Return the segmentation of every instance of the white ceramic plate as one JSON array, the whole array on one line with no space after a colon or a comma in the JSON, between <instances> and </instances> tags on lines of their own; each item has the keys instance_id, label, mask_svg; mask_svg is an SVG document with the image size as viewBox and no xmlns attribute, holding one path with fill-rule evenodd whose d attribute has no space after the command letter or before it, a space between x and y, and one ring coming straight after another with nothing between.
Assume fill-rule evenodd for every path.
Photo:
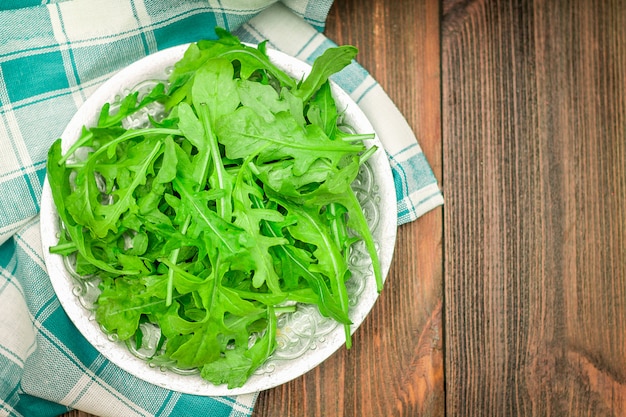
<instances>
[{"instance_id":1,"label":"white ceramic plate","mask_svg":"<svg viewBox=\"0 0 626 417\"><path fill-rule=\"evenodd\" d=\"M235 395L265 390L282 384L307 372L321 363L345 344L344 328L332 320L322 317L313 306L298 306L297 312L279 317L277 336L278 348L274 355L240 388L229 389L224 385L216 386L202 379L198 374L151 366L133 349L103 332L95 320L94 303L98 294L97 283L76 279L69 273L63 256L49 254L49 248L58 242L60 231L59 219L51 195L49 183L45 180L41 204L41 235L46 264L53 287L65 311L81 333L102 355L132 375L159 386L181 392L206 396ZM377 243L383 276L387 276L394 249L397 226L397 210L394 184L389 164L381 144L376 137L367 146L377 145L379 149L363 169L353 187L362 204ZM134 90L152 87L156 82L166 79L168 72L183 55L189 45L182 45L156 53L138 61L119 72L94 92L75 114L62 135L64 153L79 136L82 126L93 126L104 102L114 102ZM369 258L363 247L357 246L351 257L352 277L348 284L351 306L352 332L360 325L373 306L378 296ZM338 108L346 108L343 121L358 133L373 133L374 129L360 109L343 90L333 83L333 92ZM275 64L297 80L310 71L310 66L292 57L273 50L268 50L269 57Z\"/></svg>"}]
</instances>

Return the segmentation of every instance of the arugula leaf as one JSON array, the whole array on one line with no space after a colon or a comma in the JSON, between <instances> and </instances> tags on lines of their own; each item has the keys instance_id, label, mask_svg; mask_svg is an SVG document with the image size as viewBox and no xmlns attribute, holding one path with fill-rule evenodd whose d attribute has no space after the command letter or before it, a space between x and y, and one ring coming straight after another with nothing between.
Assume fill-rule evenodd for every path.
<instances>
[{"instance_id":1,"label":"arugula leaf","mask_svg":"<svg viewBox=\"0 0 626 417\"><path fill-rule=\"evenodd\" d=\"M67 210L65 202L72 193L70 182L70 170L58 163L61 159L62 155L61 146L61 140L57 139L53 144L49 150L47 167L47 174L50 180L53 199L63 226L63 230L67 233L67 237L75 246L76 250L82 257L86 261L105 272L122 275L137 273L133 270L120 270L115 268L103 260L96 257L93 253L88 239L83 232L83 225L76 222Z\"/></svg>"},{"instance_id":2,"label":"arugula leaf","mask_svg":"<svg viewBox=\"0 0 626 417\"><path fill-rule=\"evenodd\" d=\"M117 231L117 223L123 213L129 210L133 211L137 211L136 200L134 193L135 189L140 185L146 182L148 172L152 167L157 157L161 155L162 143L158 142L149 144L148 149L152 148L146 155L143 151L144 147L133 147L133 153L122 164L129 174L129 180L125 187L121 187L112 192L113 203L104 205L100 204L94 207L93 211L98 215L103 218L92 226L92 231L99 237L105 237L109 230Z\"/></svg>"},{"instance_id":3,"label":"arugula leaf","mask_svg":"<svg viewBox=\"0 0 626 417\"><path fill-rule=\"evenodd\" d=\"M338 115L336 104L331 92L330 83L326 80L320 87L310 101L307 111L307 118L311 123L320 127L329 138L334 140L337 130Z\"/></svg>"},{"instance_id":4,"label":"arugula leaf","mask_svg":"<svg viewBox=\"0 0 626 417\"><path fill-rule=\"evenodd\" d=\"M298 221L287 228L292 236L302 242L308 243L315 248L312 252L318 262L310 266L310 271L322 273L330 279L333 296L336 297L344 315L348 317L349 301L345 282L349 275L349 268L340 246L337 245L327 224L323 219L318 208L311 208L289 202L278 195L269 192L270 197L288 210L292 215L297 216ZM350 326L345 324L346 343L347 347L351 346Z\"/></svg>"},{"instance_id":5,"label":"arugula leaf","mask_svg":"<svg viewBox=\"0 0 626 417\"><path fill-rule=\"evenodd\" d=\"M121 125L122 120L150 104L162 100L166 97L165 92L165 87L163 83L158 83L153 89L138 102L139 92L134 92L128 95L121 100L118 110L114 115L110 114L110 103L105 103L101 110L101 112L97 124L98 127L105 128L111 127L117 125Z\"/></svg>"},{"instance_id":6,"label":"arugula leaf","mask_svg":"<svg viewBox=\"0 0 626 417\"><path fill-rule=\"evenodd\" d=\"M63 232L52 252L75 259L75 273L99 279L101 291L96 304L96 321L108 332L141 345L141 323L159 326L163 341L150 360L157 365L199 370L202 377L215 384L226 384L230 388L241 386L276 349L277 315L296 311L299 303L315 304L321 314L345 326L346 346L351 347L349 303L346 282L350 275L348 260L357 241L363 241L372 261L379 291L383 286L375 245L359 202L350 186L364 161L376 150L362 144L373 135L355 135L344 128L327 79L352 61L356 47L333 47L316 60L309 75L300 84L270 62L263 43L255 48L241 43L237 37L218 27L216 40L194 42L175 66L168 80L145 94L133 92L121 99L113 113L110 104L103 105L96 126L84 128L78 140L62 155L60 139L49 149L48 176ZM163 107L165 114L157 121L144 111L147 105ZM127 129L129 118L146 120L147 128Z\"/></svg>"},{"instance_id":7,"label":"arugula leaf","mask_svg":"<svg viewBox=\"0 0 626 417\"><path fill-rule=\"evenodd\" d=\"M314 297L307 299L309 303L317 304L321 314L334 319L343 324L351 324L351 321L341 305L338 301L332 294L322 274L314 271L312 266L315 261L309 252L303 249L294 246L290 244L286 244L269 248L277 264L277 268L285 281L286 289L298 288L299 278L305 279L312 291ZM267 221L263 223L266 232L272 236L278 237L282 236L282 231L273 224ZM293 298L294 293L290 292Z\"/></svg>"},{"instance_id":8,"label":"arugula leaf","mask_svg":"<svg viewBox=\"0 0 626 417\"><path fill-rule=\"evenodd\" d=\"M181 195L179 210L192 217L194 221L190 227L191 233L198 232L203 234L205 252L210 259L216 262L219 256L222 262L231 262L235 265L249 264L249 250L254 244L253 239L241 228L225 220L214 211L207 207L208 201L205 194L192 190L189 185L175 179L173 183L175 188Z\"/></svg>"},{"instance_id":9,"label":"arugula leaf","mask_svg":"<svg viewBox=\"0 0 626 417\"><path fill-rule=\"evenodd\" d=\"M242 105L253 108L262 116L265 121L270 122L274 119L274 114L284 111L287 112L290 110L290 103L279 96L279 94L273 86L250 81L245 79L239 79L237 85L237 89Z\"/></svg>"},{"instance_id":10,"label":"arugula leaf","mask_svg":"<svg viewBox=\"0 0 626 417\"><path fill-rule=\"evenodd\" d=\"M197 111L203 103L208 109L210 126L214 126L217 120L224 115L230 113L236 109L240 102L239 96L237 90L237 84L233 78L234 74L234 68L228 60L221 58L212 58L202 67L197 70L191 89L193 104Z\"/></svg>"},{"instance_id":11,"label":"arugula leaf","mask_svg":"<svg viewBox=\"0 0 626 417\"><path fill-rule=\"evenodd\" d=\"M306 103L313 95L328 79L331 75L340 71L351 63L358 53L358 49L355 46L345 45L326 49L313 63L311 71L299 87L294 92L295 95L302 98Z\"/></svg>"},{"instance_id":12,"label":"arugula leaf","mask_svg":"<svg viewBox=\"0 0 626 417\"><path fill-rule=\"evenodd\" d=\"M238 347L225 351L221 357L204 365L201 369L201 373L202 377L216 384L227 383L229 388L233 388L243 385L255 369L259 367L272 353L276 346L276 320L274 309L269 307L267 312L268 324L265 332L263 336L255 342L251 348L245 349Z\"/></svg>"},{"instance_id":13,"label":"arugula leaf","mask_svg":"<svg viewBox=\"0 0 626 417\"><path fill-rule=\"evenodd\" d=\"M254 261L255 267L252 282L253 287L259 288L265 283L271 292L278 294L282 293L279 282L279 278L274 269L273 260L268 254L271 247L283 245L288 243L286 239L276 236L266 236L261 233L261 223L269 221L282 221L283 216L279 211L260 208L253 204L252 198L262 198L262 191L254 182L249 169L249 165L244 163L236 180L236 185L233 192L234 209L233 214L235 219L233 223L245 230L254 239L255 243L249 250L250 255Z\"/></svg>"},{"instance_id":14,"label":"arugula leaf","mask_svg":"<svg viewBox=\"0 0 626 417\"><path fill-rule=\"evenodd\" d=\"M132 337L136 333L141 316L145 314L150 314L164 305L163 297L165 286L165 280L163 276L146 276L139 279L135 277L121 277L114 279L109 277L105 278L101 284L102 291L98 299L98 307L96 311L96 319L107 331L116 333L120 340L126 340ZM127 296L132 293L132 297Z\"/></svg>"},{"instance_id":15,"label":"arugula leaf","mask_svg":"<svg viewBox=\"0 0 626 417\"><path fill-rule=\"evenodd\" d=\"M176 145L171 137L167 137L164 142L163 157L157 173L154 179L155 183L162 184L170 183L176 177L178 160L176 152Z\"/></svg>"},{"instance_id":16,"label":"arugula leaf","mask_svg":"<svg viewBox=\"0 0 626 417\"><path fill-rule=\"evenodd\" d=\"M213 58L223 58L232 63L237 63L239 70L239 79L250 79L256 72L261 71L270 74L282 85L295 89L295 81L270 61L263 48L256 48L245 45L236 38L220 28L216 28L218 40L203 40L195 44L190 45L183 57L175 66L173 71L169 78L172 88L170 95L165 101L166 108L170 109L187 97L193 84L197 71Z\"/></svg>"},{"instance_id":17,"label":"arugula leaf","mask_svg":"<svg viewBox=\"0 0 626 417\"><path fill-rule=\"evenodd\" d=\"M246 106L241 106L237 110L221 119L216 128L218 139L225 147L227 157L233 159L244 158L251 154L258 155L256 161L260 164L288 158L293 158L293 175L303 175L315 161L321 158L327 158L331 164L336 164L344 155L360 152L365 148L361 145L340 141L330 141L320 129L310 128L303 129L290 114L283 112L276 114L274 120L268 122L253 109Z\"/></svg>"}]
</instances>

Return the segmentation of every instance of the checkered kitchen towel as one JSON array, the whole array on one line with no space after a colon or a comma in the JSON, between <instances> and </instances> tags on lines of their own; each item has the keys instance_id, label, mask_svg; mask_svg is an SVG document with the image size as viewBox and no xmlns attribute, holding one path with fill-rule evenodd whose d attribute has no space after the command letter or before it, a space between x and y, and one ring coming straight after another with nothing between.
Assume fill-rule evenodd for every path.
<instances>
[{"instance_id":1,"label":"checkered kitchen towel","mask_svg":"<svg viewBox=\"0 0 626 417\"><path fill-rule=\"evenodd\" d=\"M117 70L146 55L168 47L214 36L215 25L234 31L243 41L256 42L268 39L270 46L310 62L333 43L321 34L332 0L228 0L193 0L172 2L168 0L1 0L0 5L0 416L53 416L74 408L103 416L245 416L250 415L257 395L211 398L172 392L146 383L129 375L106 360L80 335L63 311L48 279L41 251L38 217L47 150L85 99ZM361 66L353 64L335 77L370 117L389 155L396 183L400 224L410 221L442 203L442 197L433 174L405 120L375 81Z\"/></svg>"}]
</instances>

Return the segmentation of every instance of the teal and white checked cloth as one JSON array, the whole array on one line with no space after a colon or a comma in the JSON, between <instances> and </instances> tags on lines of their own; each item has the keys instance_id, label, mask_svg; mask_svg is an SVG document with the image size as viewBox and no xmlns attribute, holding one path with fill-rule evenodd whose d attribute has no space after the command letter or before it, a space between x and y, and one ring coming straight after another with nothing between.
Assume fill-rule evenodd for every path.
<instances>
[{"instance_id":1,"label":"teal and white checked cloth","mask_svg":"<svg viewBox=\"0 0 626 417\"><path fill-rule=\"evenodd\" d=\"M80 334L69 320L55 295L46 271L40 242L38 214L48 148L61 133L77 109L94 90L117 71L140 58L162 49L214 36L214 26L220 26L235 32L243 41L257 42L267 39L270 46L309 62L334 43L321 34L332 0L116 0L2 0L0 4L0 416L54 416L74 408L102 416L247 416L252 414L256 394L233 397L200 397L166 390L134 378L103 358ZM378 84L362 67L354 63L335 77L335 81L348 91L370 118L389 156L397 190L399 224L410 222L443 202L437 182L409 126Z\"/></svg>"}]
</instances>

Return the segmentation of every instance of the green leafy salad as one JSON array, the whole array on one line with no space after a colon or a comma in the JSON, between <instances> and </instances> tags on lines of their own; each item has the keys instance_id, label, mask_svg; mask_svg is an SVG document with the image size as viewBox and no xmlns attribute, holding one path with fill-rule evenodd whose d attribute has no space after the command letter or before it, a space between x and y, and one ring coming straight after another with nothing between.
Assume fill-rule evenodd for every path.
<instances>
[{"instance_id":1,"label":"green leafy salad","mask_svg":"<svg viewBox=\"0 0 626 417\"><path fill-rule=\"evenodd\" d=\"M184 369L197 369L206 381L240 388L276 348L277 316L296 310L299 303L315 304L321 314L345 325L346 347L351 347L348 292L345 285L350 276L348 261L352 245L361 240L370 255L379 292L382 286L381 271L373 239L358 200L350 186L362 165L377 149L363 144L375 135L355 134L341 126L341 113L332 96L328 77L346 67L358 52L352 45L330 48L315 61L308 76L296 81L268 60L264 43L252 48L225 30L217 29L218 40L204 40L190 45L165 81L140 96L136 91L120 99L118 108L105 103L95 126L83 129L80 138L63 154L60 138L49 149L47 174L62 227L60 239L50 252L69 257L77 275L98 280L100 292L96 303L95 318L105 331L136 345L142 345L142 324L151 323L160 329L161 339L151 361ZM125 120L154 105L161 109L159 117L147 116L146 128L126 128Z\"/></svg>"}]
</instances>

